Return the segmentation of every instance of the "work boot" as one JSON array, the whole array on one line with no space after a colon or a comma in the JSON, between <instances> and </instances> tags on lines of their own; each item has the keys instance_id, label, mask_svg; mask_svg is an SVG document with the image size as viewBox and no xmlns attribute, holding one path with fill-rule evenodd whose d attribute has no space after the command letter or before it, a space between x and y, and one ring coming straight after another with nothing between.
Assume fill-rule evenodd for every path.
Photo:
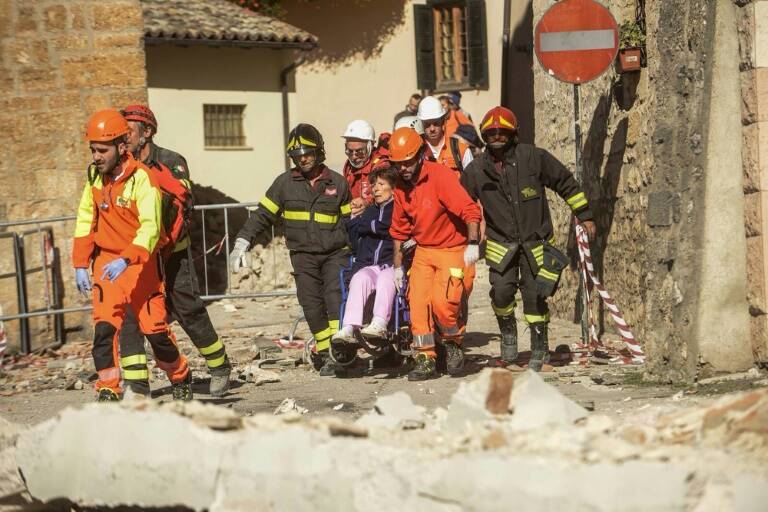
<instances>
[{"instance_id":1,"label":"work boot","mask_svg":"<svg viewBox=\"0 0 768 512\"><path fill-rule=\"evenodd\" d=\"M407 376L409 381L423 381L435 377L437 373L436 370L436 360L425 353L418 353L415 358L414 366Z\"/></svg>"},{"instance_id":2,"label":"work boot","mask_svg":"<svg viewBox=\"0 0 768 512\"><path fill-rule=\"evenodd\" d=\"M446 364L446 370L449 375L456 375L464 368L464 354L460 345L453 341L444 341Z\"/></svg>"},{"instance_id":3,"label":"work boot","mask_svg":"<svg viewBox=\"0 0 768 512\"><path fill-rule=\"evenodd\" d=\"M528 368L538 373L540 371L544 363L549 361L548 334L548 323L536 323L530 325L531 337L531 356Z\"/></svg>"},{"instance_id":4,"label":"work boot","mask_svg":"<svg viewBox=\"0 0 768 512\"><path fill-rule=\"evenodd\" d=\"M120 396L116 392L111 389L107 388L100 388L98 392L97 402L103 402L120 401Z\"/></svg>"},{"instance_id":5,"label":"work boot","mask_svg":"<svg viewBox=\"0 0 768 512\"><path fill-rule=\"evenodd\" d=\"M224 365L220 367L210 370L211 379L210 377L209 391L210 395L217 398L222 397L230 389L230 384L231 366L227 365Z\"/></svg>"},{"instance_id":6,"label":"work boot","mask_svg":"<svg viewBox=\"0 0 768 512\"><path fill-rule=\"evenodd\" d=\"M193 399L192 382L192 373L193 372L189 371L187 376L184 380L177 383L172 383L172 394L173 400L186 401L190 401Z\"/></svg>"},{"instance_id":7,"label":"work boot","mask_svg":"<svg viewBox=\"0 0 768 512\"><path fill-rule=\"evenodd\" d=\"M327 353L322 354L323 360L322 364L319 369L318 373L321 377L325 377L336 376L339 366L336 362L331 359L330 355L326 352Z\"/></svg>"},{"instance_id":8,"label":"work boot","mask_svg":"<svg viewBox=\"0 0 768 512\"><path fill-rule=\"evenodd\" d=\"M512 363L518 358L518 342L516 321L514 315L509 316L497 316L497 319L501 334L500 353L500 359L507 363Z\"/></svg>"}]
</instances>

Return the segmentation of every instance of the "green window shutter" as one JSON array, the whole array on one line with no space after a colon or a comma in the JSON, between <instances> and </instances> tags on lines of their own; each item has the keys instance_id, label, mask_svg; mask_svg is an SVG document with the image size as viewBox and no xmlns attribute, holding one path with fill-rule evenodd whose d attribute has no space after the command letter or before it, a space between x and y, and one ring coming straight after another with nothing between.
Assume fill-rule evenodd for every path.
<instances>
[{"instance_id":1,"label":"green window shutter","mask_svg":"<svg viewBox=\"0 0 768 512\"><path fill-rule=\"evenodd\" d=\"M486 22L485 0L467 0L467 33L468 55L468 77L469 83L472 87L483 88L487 88L489 84L488 73L487 35Z\"/></svg>"},{"instance_id":2,"label":"green window shutter","mask_svg":"<svg viewBox=\"0 0 768 512\"><path fill-rule=\"evenodd\" d=\"M414 5L415 46L416 54L417 80L417 89L433 91L436 87L436 75L434 45L434 25L432 7L425 5Z\"/></svg>"}]
</instances>

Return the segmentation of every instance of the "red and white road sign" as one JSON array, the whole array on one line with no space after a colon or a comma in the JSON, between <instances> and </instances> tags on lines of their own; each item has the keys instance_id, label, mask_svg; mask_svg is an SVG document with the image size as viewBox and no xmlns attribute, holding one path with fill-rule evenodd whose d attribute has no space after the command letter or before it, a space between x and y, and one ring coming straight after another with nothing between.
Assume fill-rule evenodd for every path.
<instances>
[{"instance_id":1,"label":"red and white road sign","mask_svg":"<svg viewBox=\"0 0 768 512\"><path fill-rule=\"evenodd\" d=\"M603 74L615 59L618 49L618 30L616 20L607 8L593 0L562 0L548 9L536 26L534 36L535 52L540 63L547 73L564 82L579 84L590 81Z\"/></svg>"}]
</instances>

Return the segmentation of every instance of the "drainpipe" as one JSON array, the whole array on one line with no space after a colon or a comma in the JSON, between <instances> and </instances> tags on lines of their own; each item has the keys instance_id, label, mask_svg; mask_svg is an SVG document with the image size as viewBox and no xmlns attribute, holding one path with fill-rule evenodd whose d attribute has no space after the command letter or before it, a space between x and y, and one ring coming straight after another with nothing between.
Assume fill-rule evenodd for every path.
<instances>
[{"instance_id":1,"label":"drainpipe","mask_svg":"<svg viewBox=\"0 0 768 512\"><path fill-rule=\"evenodd\" d=\"M503 21L502 52L501 75L501 84L500 105L508 107L508 71L509 49L511 45L511 0L504 0Z\"/></svg>"},{"instance_id":2,"label":"drainpipe","mask_svg":"<svg viewBox=\"0 0 768 512\"><path fill-rule=\"evenodd\" d=\"M281 70L280 75L280 82L282 101L283 130L284 140L283 148L287 147L288 141L288 137L290 130L290 125L288 97L288 76L307 60L304 53L293 62ZM286 169L289 169L292 165L286 153L284 157Z\"/></svg>"}]
</instances>

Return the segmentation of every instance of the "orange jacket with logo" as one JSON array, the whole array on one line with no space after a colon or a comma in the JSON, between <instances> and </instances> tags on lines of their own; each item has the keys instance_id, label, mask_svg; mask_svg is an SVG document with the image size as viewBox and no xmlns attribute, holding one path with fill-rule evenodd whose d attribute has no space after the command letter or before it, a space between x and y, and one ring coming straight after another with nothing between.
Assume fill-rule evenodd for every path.
<instances>
[{"instance_id":1,"label":"orange jacket with logo","mask_svg":"<svg viewBox=\"0 0 768 512\"><path fill-rule=\"evenodd\" d=\"M481 218L480 208L470 197L461 185L457 176L451 169L432 161L423 161L420 173L415 184L404 183L400 179L394 192L395 200L390 233L395 240L403 241L412 236L419 246L431 248L450 248L467 244L467 224L473 222L479 223Z\"/></svg>"},{"instance_id":2,"label":"orange jacket with logo","mask_svg":"<svg viewBox=\"0 0 768 512\"><path fill-rule=\"evenodd\" d=\"M161 235L161 195L149 169L128 154L120 165L121 171L114 180L105 182L94 166L89 167L88 180L83 191L78 209L72 259L74 268L87 268L97 248L124 257L131 263L144 263L157 248Z\"/></svg>"}]
</instances>

